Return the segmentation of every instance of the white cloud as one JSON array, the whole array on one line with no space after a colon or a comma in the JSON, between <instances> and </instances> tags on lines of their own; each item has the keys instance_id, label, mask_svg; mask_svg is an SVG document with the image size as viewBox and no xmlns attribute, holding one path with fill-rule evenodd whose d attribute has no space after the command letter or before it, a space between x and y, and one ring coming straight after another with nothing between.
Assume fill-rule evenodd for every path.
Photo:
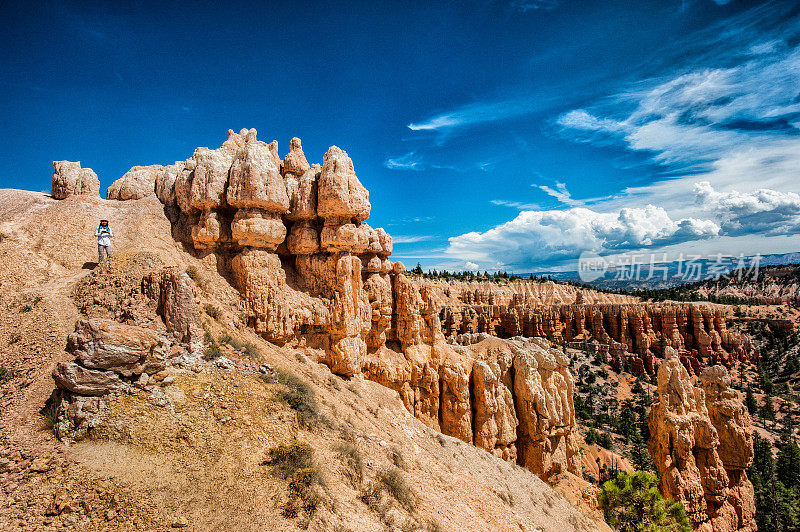
<instances>
[{"instance_id":1,"label":"white cloud","mask_svg":"<svg viewBox=\"0 0 800 532\"><path fill-rule=\"evenodd\" d=\"M431 240L433 237L429 235L397 235L392 237L393 244L403 244L416 243Z\"/></svg>"},{"instance_id":2,"label":"white cloud","mask_svg":"<svg viewBox=\"0 0 800 532\"><path fill-rule=\"evenodd\" d=\"M769 189L761 189L747 193L734 191L728 192L720 192L714 189L708 181L695 184L695 192L697 196L697 203L704 209L715 213L721 218L723 233L731 235L757 233L790 235L800 232L800 195L792 192L781 192Z\"/></svg>"},{"instance_id":3,"label":"white cloud","mask_svg":"<svg viewBox=\"0 0 800 532\"><path fill-rule=\"evenodd\" d=\"M440 131L446 129L500 120L519 116L533 112L537 107L529 101L515 101L492 102L488 103L482 102L467 105L453 111L435 116L418 123L410 123L407 127L414 131Z\"/></svg>"},{"instance_id":4,"label":"white cloud","mask_svg":"<svg viewBox=\"0 0 800 532\"><path fill-rule=\"evenodd\" d=\"M787 47L788 42L800 35L799 25L779 35L756 35L740 50L727 50L725 57L740 62L733 67L688 69L674 76L640 82L627 91L606 98L593 107L568 111L556 118L562 134L575 141L601 144L620 143L632 151L650 154L652 161L662 166L669 177L644 186L626 189L612 199L592 203L597 210L612 211L626 206L652 203L664 207L675 217L706 217L692 196L693 183L706 180L717 191L725 193L752 193L759 189L800 192L800 127L800 101L797 97L800 78L800 46ZM742 223L742 232L748 228L757 231L758 223Z\"/></svg>"},{"instance_id":5,"label":"white cloud","mask_svg":"<svg viewBox=\"0 0 800 532\"><path fill-rule=\"evenodd\" d=\"M552 189L551 187L544 185L538 185L538 188L547 194L555 198L562 203L574 207L586 205L583 201L573 199L565 184L560 182L556 182L556 189Z\"/></svg>"},{"instance_id":6,"label":"white cloud","mask_svg":"<svg viewBox=\"0 0 800 532\"><path fill-rule=\"evenodd\" d=\"M389 169L404 170L422 170L423 168L421 160L414 151L402 155L386 159L383 166Z\"/></svg>"},{"instance_id":7,"label":"white cloud","mask_svg":"<svg viewBox=\"0 0 800 532\"><path fill-rule=\"evenodd\" d=\"M445 254L452 257L494 264L501 260L510 267L523 269L543 263L552 263L575 257L585 250L604 252L640 249L645 247L711 238L719 234L721 227L711 220L688 218L673 220L663 208L649 205L642 208L624 208L617 212L600 213L582 206L564 210L523 211L514 219L484 232L472 232L451 238Z\"/></svg>"},{"instance_id":8,"label":"white cloud","mask_svg":"<svg viewBox=\"0 0 800 532\"><path fill-rule=\"evenodd\" d=\"M490 200L490 204L491 203L498 206L502 206L514 208L521 210L536 210L541 209L539 205L531 203L526 203L514 201L500 200Z\"/></svg>"},{"instance_id":9,"label":"white cloud","mask_svg":"<svg viewBox=\"0 0 800 532\"><path fill-rule=\"evenodd\" d=\"M470 261L466 261L465 264L465 269L470 270L477 270L479 269L479 265L475 263Z\"/></svg>"}]
</instances>

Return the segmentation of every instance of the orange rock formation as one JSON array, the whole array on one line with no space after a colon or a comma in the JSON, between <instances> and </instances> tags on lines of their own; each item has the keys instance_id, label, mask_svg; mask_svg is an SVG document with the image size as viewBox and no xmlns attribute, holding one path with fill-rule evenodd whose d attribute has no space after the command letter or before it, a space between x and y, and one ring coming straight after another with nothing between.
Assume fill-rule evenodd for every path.
<instances>
[{"instance_id":1,"label":"orange rock formation","mask_svg":"<svg viewBox=\"0 0 800 532\"><path fill-rule=\"evenodd\" d=\"M663 495L682 503L697 530L712 532L751 531L756 529L754 490L744 470L751 464L753 456L752 433L749 415L737 393L729 388L730 379L725 368L721 366L707 367L700 376L700 387L692 386L690 375L675 356L669 356L658 370L659 402L652 407L649 419L651 437L648 446L661 478L659 488Z\"/></svg>"}]
</instances>

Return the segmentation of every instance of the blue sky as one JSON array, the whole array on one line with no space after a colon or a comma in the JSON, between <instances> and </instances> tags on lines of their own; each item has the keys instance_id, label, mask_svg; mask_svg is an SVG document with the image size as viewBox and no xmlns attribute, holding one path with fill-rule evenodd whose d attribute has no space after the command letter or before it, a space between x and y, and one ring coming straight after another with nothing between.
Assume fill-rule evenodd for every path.
<instances>
[{"instance_id":1,"label":"blue sky","mask_svg":"<svg viewBox=\"0 0 800 532\"><path fill-rule=\"evenodd\" d=\"M300 136L309 161L319 162L328 146L337 144L352 156L358 176L371 193L373 226L384 226L395 238L395 259L429 268L531 271L562 267L586 249L606 255L642 250L675 253L780 253L800 249L800 2L747 2L740 0L626 1L508 0L488 2L274 2L256 9L252 3L197 4L165 3L4 3L0 11L5 22L0 60L0 187L49 190L52 159L78 160L97 171L104 189L133 165L171 162L189 157L196 146L219 147L229 128L256 127L262 140L278 139L283 154L292 136Z\"/></svg>"}]
</instances>

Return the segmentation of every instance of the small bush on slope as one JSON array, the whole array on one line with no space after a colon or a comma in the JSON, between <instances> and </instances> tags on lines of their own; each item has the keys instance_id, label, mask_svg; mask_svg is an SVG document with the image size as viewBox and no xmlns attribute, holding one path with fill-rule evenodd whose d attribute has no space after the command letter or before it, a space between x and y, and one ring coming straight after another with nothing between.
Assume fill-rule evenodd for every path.
<instances>
[{"instance_id":1,"label":"small bush on slope","mask_svg":"<svg viewBox=\"0 0 800 532\"><path fill-rule=\"evenodd\" d=\"M279 398L286 403L291 408L297 412L298 420L301 426L307 428L313 426L320 418L319 409L316 403L314 391L310 387L310 386L292 374L276 369L274 375L267 375L260 377L266 382L274 382L282 385L286 388L280 393Z\"/></svg>"},{"instance_id":2,"label":"small bush on slope","mask_svg":"<svg viewBox=\"0 0 800 532\"><path fill-rule=\"evenodd\" d=\"M358 448L354 443L346 442L342 442L337 446L336 450L343 463L345 475L354 487L360 486L363 480L364 468L364 463L363 458Z\"/></svg>"},{"instance_id":3,"label":"small bush on slope","mask_svg":"<svg viewBox=\"0 0 800 532\"><path fill-rule=\"evenodd\" d=\"M298 506L302 507L308 516L313 515L321 501L320 495L312 488L320 482L319 474L313 463L313 449L308 443L294 443L287 445L280 445L269 450L267 458L262 464L273 466L273 471L281 477L289 481L289 498L283 508L283 515L288 518L293 518L297 516L299 511Z\"/></svg>"},{"instance_id":4,"label":"small bush on slope","mask_svg":"<svg viewBox=\"0 0 800 532\"><path fill-rule=\"evenodd\" d=\"M598 499L607 523L616 529L625 532L652 531L668 531L691 532L692 527L682 505L675 501L663 499L657 488L657 477L643 471L638 471L631 474L619 472L616 478L603 483Z\"/></svg>"}]
</instances>

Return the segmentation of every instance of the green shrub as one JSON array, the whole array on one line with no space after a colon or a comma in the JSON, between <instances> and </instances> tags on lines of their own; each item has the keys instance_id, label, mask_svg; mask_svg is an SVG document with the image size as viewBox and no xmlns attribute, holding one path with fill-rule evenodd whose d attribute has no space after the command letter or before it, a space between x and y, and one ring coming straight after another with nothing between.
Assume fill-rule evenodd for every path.
<instances>
[{"instance_id":1,"label":"green shrub","mask_svg":"<svg viewBox=\"0 0 800 532\"><path fill-rule=\"evenodd\" d=\"M220 337L218 341L221 345L227 344L232 346L232 347L236 348L241 344L235 340L233 338L230 334L226 333L221 336Z\"/></svg>"},{"instance_id":2,"label":"green shrub","mask_svg":"<svg viewBox=\"0 0 800 532\"><path fill-rule=\"evenodd\" d=\"M256 358L260 357L260 352L257 347L252 344L248 342L244 342L239 346L244 348L244 354L250 358Z\"/></svg>"},{"instance_id":3,"label":"green shrub","mask_svg":"<svg viewBox=\"0 0 800 532\"><path fill-rule=\"evenodd\" d=\"M282 444L269 450L267 454L267 459L262 463L265 465L270 465L285 478L292 477L296 471L311 467L313 459L313 449L309 444L296 442L288 445Z\"/></svg>"},{"instance_id":4,"label":"green shrub","mask_svg":"<svg viewBox=\"0 0 800 532\"><path fill-rule=\"evenodd\" d=\"M11 379L13 375L13 372L3 366L0 366L0 382Z\"/></svg>"},{"instance_id":5,"label":"green shrub","mask_svg":"<svg viewBox=\"0 0 800 532\"><path fill-rule=\"evenodd\" d=\"M692 532L692 526L682 505L677 502L664 499L658 490L656 477L644 471L637 471L632 474L620 471L615 478L604 483L598 497L606 522L616 530L624 532L632 532L644 530L668 530L684 532Z\"/></svg>"},{"instance_id":6,"label":"green shrub","mask_svg":"<svg viewBox=\"0 0 800 532\"><path fill-rule=\"evenodd\" d=\"M359 486L363 480L364 463L363 458L357 446L353 443L347 442L343 442L336 447L337 453L343 462L345 475L350 481L353 486Z\"/></svg>"},{"instance_id":7,"label":"green shrub","mask_svg":"<svg viewBox=\"0 0 800 532\"><path fill-rule=\"evenodd\" d=\"M316 403L314 391L310 387L310 386L295 376L283 371L276 369L275 375L265 375L260 377L266 382L275 382L282 385L284 388L280 393L278 397L290 407L297 412L298 421L302 427L312 427L319 418L319 409Z\"/></svg>"},{"instance_id":8,"label":"green shrub","mask_svg":"<svg viewBox=\"0 0 800 532\"><path fill-rule=\"evenodd\" d=\"M189 276L193 281L197 282L199 278L199 273L196 267L194 266L188 266L185 271L188 277Z\"/></svg>"},{"instance_id":9,"label":"green shrub","mask_svg":"<svg viewBox=\"0 0 800 532\"><path fill-rule=\"evenodd\" d=\"M32 306L28 304L22 306L20 310L22 313L26 313L32 311Z\"/></svg>"},{"instance_id":10,"label":"green shrub","mask_svg":"<svg viewBox=\"0 0 800 532\"><path fill-rule=\"evenodd\" d=\"M21 340L21 335L18 333L14 333L10 335L9 340L9 345L13 345Z\"/></svg>"},{"instance_id":11,"label":"green shrub","mask_svg":"<svg viewBox=\"0 0 800 532\"><path fill-rule=\"evenodd\" d=\"M262 463L272 465L275 472L285 479L290 479L288 488L289 492L289 499L283 507L283 515L288 518L298 517L298 502L308 516L313 515L321 501L320 496L311 488L320 482L319 472L313 465L313 448L306 443L295 443L287 445L280 445L269 450L267 459Z\"/></svg>"},{"instance_id":12,"label":"green shrub","mask_svg":"<svg viewBox=\"0 0 800 532\"><path fill-rule=\"evenodd\" d=\"M221 351L219 345L213 342L204 349L203 354L203 359L207 361L211 361L216 359L221 355Z\"/></svg>"},{"instance_id":13,"label":"green shrub","mask_svg":"<svg viewBox=\"0 0 800 532\"><path fill-rule=\"evenodd\" d=\"M58 420L58 408L54 401L49 401L45 406L40 412L44 418L46 426L50 429L54 428Z\"/></svg>"},{"instance_id":14,"label":"green shrub","mask_svg":"<svg viewBox=\"0 0 800 532\"><path fill-rule=\"evenodd\" d=\"M289 489L291 493L300 496L310 487L312 483L316 481L318 477L318 471L312 467L308 467L306 468L298 469L294 474L293 478L289 485Z\"/></svg>"},{"instance_id":15,"label":"green shrub","mask_svg":"<svg viewBox=\"0 0 800 532\"><path fill-rule=\"evenodd\" d=\"M384 471L378 474L377 479L379 483L386 491L391 496L408 510L413 510L414 504L414 498L413 494L397 468Z\"/></svg>"},{"instance_id":16,"label":"green shrub","mask_svg":"<svg viewBox=\"0 0 800 532\"><path fill-rule=\"evenodd\" d=\"M397 468L401 469L406 470L408 467L401 452L398 448L394 447L395 448L390 449L391 457L394 464Z\"/></svg>"}]
</instances>

